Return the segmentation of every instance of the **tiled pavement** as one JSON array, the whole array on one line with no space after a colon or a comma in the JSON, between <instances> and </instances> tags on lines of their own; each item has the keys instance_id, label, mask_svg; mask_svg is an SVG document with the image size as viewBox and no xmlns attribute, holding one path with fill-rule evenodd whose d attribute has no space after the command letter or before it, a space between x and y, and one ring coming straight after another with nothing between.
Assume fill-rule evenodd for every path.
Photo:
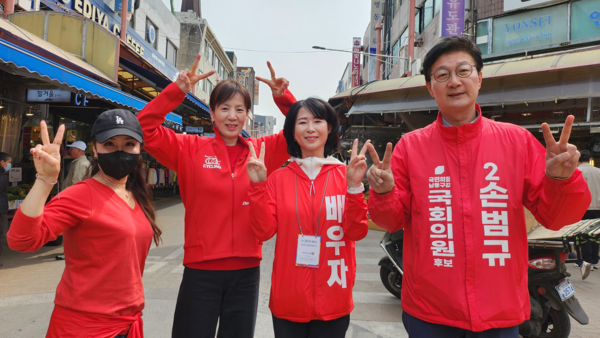
<instances>
[{"instance_id":1,"label":"tiled pavement","mask_svg":"<svg viewBox=\"0 0 600 338\"><path fill-rule=\"evenodd\" d=\"M54 260L54 256L63 250L60 248L45 247L36 253L22 254L5 250L2 261L5 265L0 271L0 338L27 338L44 336L53 306L54 291L64 268L64 262ZM170 337L171 324L179 285L182 277L183 241L183 207L177 198L159 202L159 224L163 230L164 245L151 249L146 266L144 280L147 304L144 314L145 337L150 338ZM354 289L355 310L351 314L351 326L346 337L359 338L384 337L408 337L401 322L401 308L400 301L388 293L380 282L378 261L383 255L378 243L384 233L370 230L368 237L356 244L357 266L357 280ZM577 278L578 271L570 267L574 275L571 279L577 292L577 296L590 317L591 325L583 326L572 320L572 337L577 338L599 337L600 330L600 271L595 271L585 282ZM264 258L261 268L260 298L256 337L273 337L270 311L268 307L268 300L274 245L274 240L265 243L263 251Z\"/></svg>"}]
</instances>

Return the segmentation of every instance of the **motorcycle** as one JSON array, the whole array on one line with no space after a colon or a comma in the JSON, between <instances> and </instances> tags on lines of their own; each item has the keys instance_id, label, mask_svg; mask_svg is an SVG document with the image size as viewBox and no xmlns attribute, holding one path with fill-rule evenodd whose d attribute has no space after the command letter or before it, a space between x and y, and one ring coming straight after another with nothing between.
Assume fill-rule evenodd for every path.
<instances>
[{"instance_id":1,"label":"motorcycle","mask_svg":"<svg viewBox=\"0 0 600 338\"><path fill-rule=\"evenodd\" d=\"M531 310L530 319L522 323L519 327L519 334L525 338L565 338L569 336L571 327L570 316L584 326L590 322L588 317L575 296L575 290L568 278L569 276L565 263L569 254L564 252L563 242L553 241L536 241L532 240L528 242L529 249L528 288L530 296ZM403 270L403 242L404 230L393 233L386 232L380 244L386 255L379 261L381 282L392 295L401 298Z\"/></svg>"}]
</instances>

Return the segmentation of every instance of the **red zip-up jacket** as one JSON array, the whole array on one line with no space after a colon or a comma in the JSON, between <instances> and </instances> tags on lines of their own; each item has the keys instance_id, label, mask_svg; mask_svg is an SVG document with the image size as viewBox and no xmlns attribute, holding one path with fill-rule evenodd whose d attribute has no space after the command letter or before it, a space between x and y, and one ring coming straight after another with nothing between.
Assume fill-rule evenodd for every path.
<instances>
[{"instance_id":1,"label":"red zip-up jacket","mask_svg":"<svg viewBox=\"0 0 600 338\"><path fill-rule=\"evenodd\" d=\"M337 165L325 164L312 182L296 162L292 162L287 166L276 171L264 182L251 184L250 193L250 222L259 241L265 241L277 234L277 239L273 266L270 302L270 309L275 317L296 322L308 322L312 320L333 320L349 314L353 309L352 290L355 280L356 265L354 241L362 240L368 233L367 205L362 194L347 194L346 167L341 163ZM300 267L296 266L296 255L298 239L300 234L298 218L304 235L321 236L319 268ZM294 182L297 177L297 210L296 207L296 190ZM317 219L319 229L317 234Z\"/></svg>"},{"instance_id":2,"label":"red zip-up jacket","mask_svg":"<svg viewBox=\"0 0 600 338\"><path fill-rule=\"evenodd\" d=\"M219 269L230 266L234 269L245 268L244 263L237 264L230 259L255 258L257 263L262 257L262 244L254 235L249 223L249 208L248 190L250 186L246 165L249 155L248 143L240 135L239 142L245 147L242 156L238 158L233 173L230 166L226 144L215 127L215 138L173 133L172 130L162 127L166 115L183 102L185 95L174 82L147 105L137 116L143 129L145 144L144 149L164 165L177 173L182 198L185 208L185 228L184 265L198 267L198 263L205 263L216 260L229 259L211 269ZM264 141L266 153L265 161L270 173L281 166L289 157L285 138L281 132L277 134L256 139L249 139L258 149ZM289 101L295 101L291 93L287 90L283 97L275 99L283 109L290 106Z\"/></svg>"},{"instance_id":3,"label":"red zip-up jacket","mask_svg":"<svg viewBox=\"0 0 600 338\"><path fill-rule=\"evenodd\" d=\"M591 199L587 185L579 169L567 180L554 180L545 175L545 148L524 128L511 124L495 122L481 116L481 111L478 105L479 118L475 122L457 127L443 127L441 113L433 124L403 136L394 149L391 162L395 183L394 191L382 196L371 190L369 201L369 214L375 223L391 232L404 228L404 273L402 293L402 306L404 311L424 321L478 331L519 325L530 317L530 303L527 285L528 251L524 207L531 211L538 221L548 229L555 230L581 220Z\"/></svg>"}]
</instances>

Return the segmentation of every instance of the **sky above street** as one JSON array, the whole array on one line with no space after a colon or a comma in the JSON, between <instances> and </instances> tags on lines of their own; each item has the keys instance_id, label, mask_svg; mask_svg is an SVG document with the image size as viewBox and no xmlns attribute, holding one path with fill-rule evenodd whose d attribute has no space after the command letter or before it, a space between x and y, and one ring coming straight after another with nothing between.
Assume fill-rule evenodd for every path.
<instances>
[{"instance_id":1,"label":"sky above street","mask_svg":"<svg viewBox=\"0 0 600 338\"><path fill-rule=\"evenodd\" d=\"M327 100L334 94L347 63L351 61L352 54L339 52L320 52L311 48L316 45L336 49L351 50L353 37L363 37L369 20L370 12L370 2L365 0L306 0L300 1L282 0L202 0L202 15L208 22L223 47L236 53L239 66L253 66L257 76L270 77L266 62L270 60L278 76L286 77L290 82L290 89L297 99L317 97ZM259 115L271 115L277 117L277 131L283 127L284 118L274 103L269 87L261 82L260 88L259 105L255 106L255 113ZM175 0L174 5L176 11L181 10L181 0ZM261 52L244 51L239 49L265 51ZM163 0L169 8L169 0Z\"/></svg>"}]
</instances>

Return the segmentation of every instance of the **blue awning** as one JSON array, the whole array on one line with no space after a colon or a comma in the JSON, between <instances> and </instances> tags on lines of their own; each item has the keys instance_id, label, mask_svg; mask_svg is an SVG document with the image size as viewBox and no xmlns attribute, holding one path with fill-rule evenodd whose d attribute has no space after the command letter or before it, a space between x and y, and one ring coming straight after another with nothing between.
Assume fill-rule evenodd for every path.
<instances>
[{"instance_id":1,"label":"blue awning","mask_svg":"<svg viewBox=\"0 0 600 338\"><path fill-rule=\"evenodd\" d=\"M167 114L166 119L167 120L176 123L180 125L183 125L183 120L181 115L176 114L172 112L171 112Z\"/></svg>"},{"instance_id":2,"label":"blue awning","mask_svg":"<svg viewBox=\"0 0 600 338\"><path fill-rule=\"evenodd\" d=\"M120 66L140 79L156 89L162 90L173 82L167 79L162 76L142 67L127 59L123 57L120 57ZM201 108L201 113L206 116L209 116L210 112L210 108L202 101L189 92L186 96L185 101L194 105Z\"/></svg>"},{"instance_id":3,"label":"blue awning","mask_svg":"<svg viewBox=\"0 0 600 338\"><path fill-rule=\"evenodd\" d=\"M9 42L0 38L0 62L7 64L26 71L33 76L63 87L67 87L87 96L94 97L106 100L118 105L130 108L136 110L141 110L147 103L147 102L126 93L120 90L81 74Z\"/></svg>"}]
</instances>

